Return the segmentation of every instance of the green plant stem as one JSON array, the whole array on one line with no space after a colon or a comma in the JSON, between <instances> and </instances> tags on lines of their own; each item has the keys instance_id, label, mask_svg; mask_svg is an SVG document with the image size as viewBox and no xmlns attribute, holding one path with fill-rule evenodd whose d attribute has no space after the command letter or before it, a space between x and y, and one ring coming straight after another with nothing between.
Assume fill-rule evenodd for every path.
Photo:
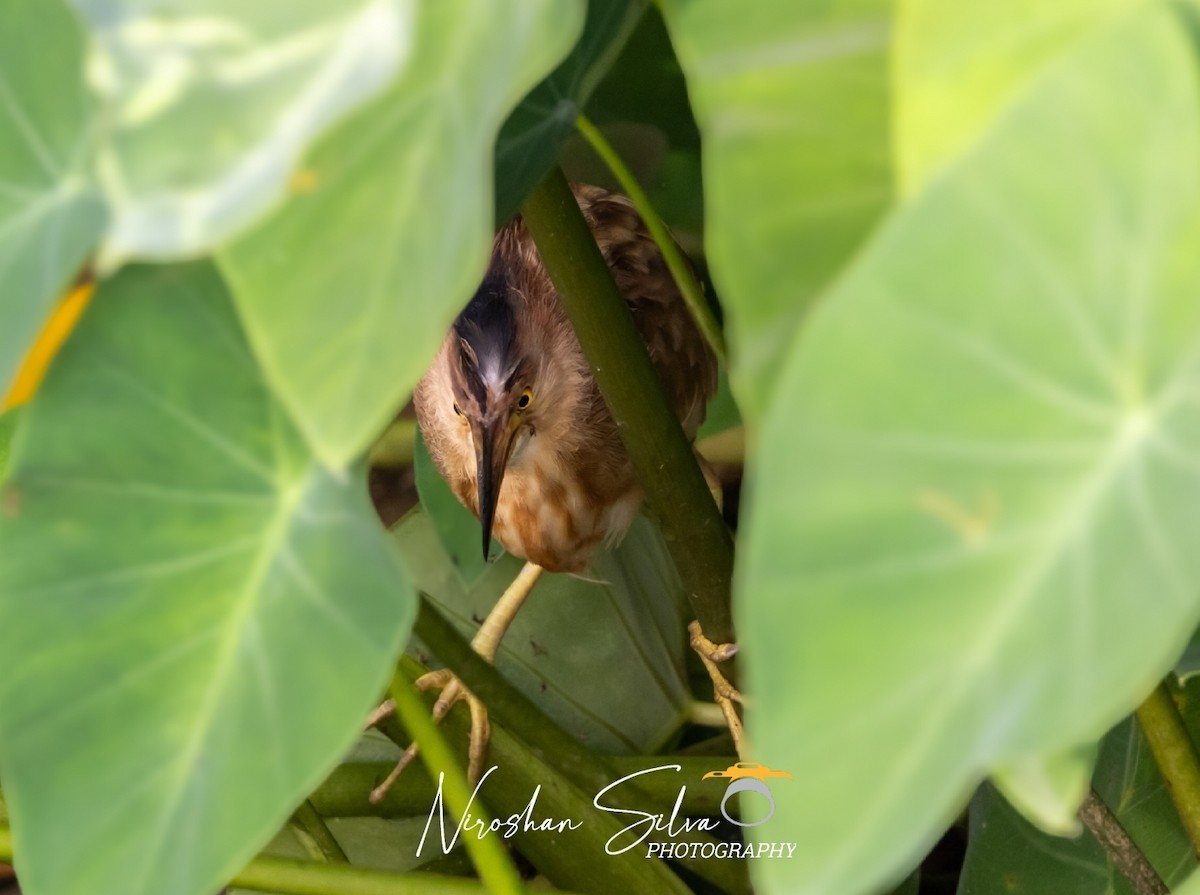
<instances>
[{"instance_id":1,"label":"green plant stem","mask_svg":"<svg viewBox=\"0 0 1200 895\"><path fill-rule=\"evenodd\" d=\"M556 168L532 190L521 212L569 317L634 466L681 577L693 611L705 635L716 644L735 640L729 601L733 561L732 540L714 502L688 442L667 399L632 318L561 170Z\"/></svg>"},{"instance_id":2,"label":"green plant stem","mask_svg":"<svg viewBox=\"0 0 1200 895\"><path fill-rule=\"evenodd\" d=\"M603 134L586 116L581 113L576 118L576 128L614 175L640 215L656 244L699 329L721 362L725 362L727 349L723 333L689 262L685 257L635 176Z\"/></svg>"},{"instance_id":3,"label":"green plant stem","mask_svg":"<svg viewBox=\"0 0 1200 895\"><path fill-rule=\"evenodd\" d=\"M1195 853L1200 857L1200 757L1188 733L1166 682L1159 684L1136 711L1136 717L1164 779L1169 793Z\"/></svg>"},{"instance_id":4,"label":"green plant stem","mask_svg":"<svg viewBox=\"0 0 1200 895\"><path fill-rule=\"evenodd\" d=\"M306 799L292 816L293 831L314 860L319 860L329 863L349 863L349 859L310 800Z\"/></svg>"},{"instance_id":5,"label":"green plant stem","mask_svg":"<svg viewBox=\"0 0 1200 895\"><path fill-rule=\"evenodd\" d=\"M231 887L290 895L485 895L489 890L479 882L456 877L421 873L398 874L371 870L348 865L321 863L259 855L229 883ZM11 862L14 856L11 829L0 826L0 860Z\"/></svg>"},{"instance_id":6,"label":"green plant stem","mask_svg":"<svg viewBox=\"0 0 1200 895\"><path fill-rule=\"evenodd\" d=\"M432 776L441 771L442 789L445 801L457 817L461 818L471 809L485 826L491 822L481 807L473 804L471 788L463 771L412 684L395 674L389 693L395 704L397 713L407 729L420 746L420 757ZM482 880L493 895L522 895L524 889L519 875L499 840L493 836L477 837L464 834L462 841Z\"/></svg>"}]
</instances>

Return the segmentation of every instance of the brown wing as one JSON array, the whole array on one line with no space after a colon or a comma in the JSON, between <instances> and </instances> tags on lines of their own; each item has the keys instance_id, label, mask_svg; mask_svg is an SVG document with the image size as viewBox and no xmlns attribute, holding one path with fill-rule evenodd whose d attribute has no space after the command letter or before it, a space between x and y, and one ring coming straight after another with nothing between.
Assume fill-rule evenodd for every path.
<instances>
[{"instance_id":1,"label":"brown wing","mask_svg":"<svg viewBox=\"0 0 1200 895\"><path fill-rule=\"evenodd\" d=\"M689 438L693 438L704 418L707 403L717 389L717 364L715 356L696 325L656 244L629 199L594 186L574 184L573 189L615 279L629 306L668 396Z\"/></svg>"}]
</instances>

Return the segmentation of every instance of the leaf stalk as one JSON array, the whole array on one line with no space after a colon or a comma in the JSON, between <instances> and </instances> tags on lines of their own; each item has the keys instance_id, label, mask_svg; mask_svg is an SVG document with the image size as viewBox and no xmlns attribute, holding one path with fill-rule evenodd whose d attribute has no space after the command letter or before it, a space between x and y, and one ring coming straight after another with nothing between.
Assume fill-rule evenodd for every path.
<instances>
[{"instance_id":1,"label":"leaf stalk","mask_svg":"<svg viewBox=\"0 0 1200 895\"><path fill-rule=\"evenodd\" d=\"M1136 717L1166 783L1168 791L1195 853L1200 857L1200 758L1167 684L1162 681L1136 710Z\"/></svg>"}]
</instances>

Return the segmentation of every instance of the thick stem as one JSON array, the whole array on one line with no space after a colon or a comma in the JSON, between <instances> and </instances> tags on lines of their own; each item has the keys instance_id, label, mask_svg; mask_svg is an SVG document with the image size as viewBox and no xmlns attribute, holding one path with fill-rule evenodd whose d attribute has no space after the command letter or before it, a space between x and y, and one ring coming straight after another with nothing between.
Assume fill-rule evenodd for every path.
<instances>
[{"instance_id":1,"label":"thick stem","mask_svg":"<svg viewBox=\"0 0 1200 895\"><path fill-rule=\"evenodd\" d=\"M694 613L708 639L716 643L734 642L730 605L730 585L733 563L732 541L683 432L666 397L633 320L561 170L556 168L534 188L522 209L523 218L535 240L543 262L557 290L618 429L678 569Z\"/></svg>"},{"instance_id":2,"label":"thick stem","mask_svg":"<svg viewBox=\"0 0 1200 895\"><path fill-rule=\"evenodd\" d=\"M312 859L330 863L349 863L349 859L310 800L305 800L292 816L293 834L299 838Z\"/></svg>"},{"instance_id":3,"label":"thick stem","mask_svg":"<svg viewBox=\"0 0 1200 895\"><path fill-rule=\"evenodd\" d=\"M1200 759L1166 683L1160 683L1135 712L1137 719L1163 777L1170 795L1195 853L1200 857Z\"/></svg>"},{"instance_id":4,"label":"thick stem","mask_svg":"<svg viewBox=\"0 0 1200 895\"><path fill-rule=\"evenodd\" d=\"M726 345L722 331L704 295L703 290L690 265L633 173L595 125L581 113L576 120L576 127L614 175L642 218L657 246L698 327L718 358L724 363L726 355Z\"/></svg>"},{"instance_id":5,"label":"thick stem","mask_svg":"<svg viewBox=\"0 0 1200 895\"><path fill-rule=\"evenodd\" d=\"M1077 815L1102 846L1115 867L1130 883L1136 895L1168 895L1167 887L1141 851L1133 841L1118 820L1094 791L1089 791Z\"/></svg>"}]
</instances>

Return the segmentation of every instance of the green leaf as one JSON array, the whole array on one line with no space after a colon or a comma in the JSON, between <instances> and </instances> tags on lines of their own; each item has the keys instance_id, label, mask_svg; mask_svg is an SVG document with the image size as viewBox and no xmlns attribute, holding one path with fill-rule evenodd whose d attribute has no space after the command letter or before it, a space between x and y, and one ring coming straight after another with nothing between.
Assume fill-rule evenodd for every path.
<instances>
[{"instance_id":1,"label":"green leaf","mask_svg":"<svg viewBox=\"0 0 1200 895\"><path fill-rule=\"evenodd\" d=\"M1105 895L1131 892L1130 886L1088 830L1071 839L1051 836L1035 828L987 784L978 791L971 804L971 833L959 890L964 895ZM1102 739L1092 786L1161 876L1170 884L1181 882L1196 866L1196 859L1165 784L1137 723L1127 718ZM1188 687L1179 695L1183 718L1193 738L1200 732L1200 683Z\"/></svg>"},{"instance_id":2,"label":"green leaf","mask_svg":"<svg viewBox=\"0 0 1200 895\"><path fill-rule=\"evenodd\" d=\"M821 767L820 775L796 775L797 797L780 804L771 835L801 843L793 862L756 866L768 891L857 893L903 871L925 850L987 769L1033 754L1053 755L1101 734L1146 694L1177 657L1197 622L1200 558L1187 539L1200 521L1194 445L1200 433L1200 304L1200 262L1200 121L1193 52L1169 11L1156 8L1117 22L1078 48L969 155L898 213L805 329L763 432L742 547L737 606L750 687L757 700L751 735L765 763Z\"/></svg>"},{"instance_id":3,"label":"green leaf","mask_svg":"<svg viewBox=\"0 0 1200 895\"><path fill-rule=\"evenodd\" d=\"M97 176L112 210L112 222L101 250L100 266L110 270L129 258L175 258L203 253L240 230L283 197L299 157L308 142L353 107L384 89L412 52L414 0L257 0L241 3L224 0L201 0L182 7L168 0L72 0L91 33L87 83L103 103L103 136L96 159Z\"/></svg>"},{"instance_id":4,"label":"green leaf","mask_svg":"<svg viewBox=\"0 0 1200 895\"><path fill-rule=\"evenodd\" d=\"M12 442L16 432L21 410L17 408L0 414L0 482L4 478L8 465Z\"/></svg>"},{"instance_id":5,"label":"green leaf","mask_svg":"<svg viewBox=\"0 0 1200 895\"><path fill-rule=\"evenodd\" d=\"M681 585L659 533L649 521L640 517L619 547L597 552L583 578L545 572L501 643L495 666L516 686L525 692L549 717L593 749L603 752L645 753L659 749L682 722L688 700L684 662L684 607ZM392 530L415 584L465 636L470 638L524 563L509 554L493 563L475 585L466 589L439 541L429 515L415 510ZM473 542L478 543L477 522Z\"/></svg>"},{"instance_id":6,"label":"green leaf","mask_svg":"<svg viewBox=\"0 0 1200 895\"><path fill-rule=\"evenodd\" d=\"M1090 743L1058 754L1023 756L992 769L993 782L1006 798L1045 831L1062 836L1077 835L1080 827L1077 812L1088 791L1095 761L1096 744Z\"/></svg>"},{"instance_id":7,"label":"green leaf","mask_svg":"<svg viewBox=\"0 0 1200 895\"><path fill-rule=\"evenodd\" d=\"M273 387L323 461L332 468L343 468L370 445L423 373L453 319L482 278L487 260L493 207L487 161L501 119L526 89L567 51L583 20L579 1L541 0L502 5L485 0L442 0L419 5L411 60L395 86L319 143L304 161L312 186L221 255L251 341Z\"/></svg>"},{"instance_id":8,"label":"green leaf","mask_svg":"<svg viewBox=\"0 0 1200 895\"><path fill-rule=\"evenodd\" d=\"M266 388L220 280L208 264L130 270L105 283L25 414L9 477L0 492L0 656L23 673L0 680L0 764L17 838L22 885L28 895L94 895L100 893L208 895L239 870L353 742L413 619L415 602L397 558L367 499L362 469L336 476L322 467Z\"/></svg>"},{"instance_id":9,"label":"green leaf","mask_svg":"<svg viewBox=\"0 0 1200 895\"><path fill-rule=\"evenodd\" d=\"M1056 0L1052 4L1035 0L907 0L896 39L896 138L897 178L902 194L914 194L940 169L985 136L1006 111L1030 91L1066 55L1098 29L1106 28L1121 11L1146 0Z\"/></svg>"},{"instance_id":10,"label":"green leaf","mask_svg":"<svg viewBox=\"0 0 1200 895\"><path fill-rule=\"evenodd\" d=\"M1112 879L1103 848L1088 831L1073 839L1053 836L1040 831L1022 817L991 784L982 785L971 802L969 844L958 888L959 895L1110 895Z\"/></svg>"},{"instance_id":11,"label":"green leaf","mask_svg":"<svg viewBox=\"0 0 1200 895\"><path fill-rule=\"evenodd\" d=\"M1200 631L1192 636L1174 668L1174 672L1181 684L1185 684L1200 674Z\"/></svg>"},{"instance_id":12,"label":"green leaf","mask_svg":"<svg viewBox=\"0 0 1200 895\"><path fill-rule=\"evenodd\" d=\"M707 406L705 420L697 434L697 441L720 434L741 424L741 414L730 389L728 377L725 371L721 370L719 374L717 391Z\"/></svg>"},{"instance_id":13,"label":"green leaf","mask_svg":"<svg viewBox=\"0 0 1200 895\"><path fill-rule=\"evenodd\" d=\"M93 104L82 87L83 41L77 22L61 0L6 0L0 32L0 167L0 319L0 404L22 361L58 297L72 281L99 238L104 222L104 208L85 176L89 150L85 129Z\"/></svg>"},{"instance_id":14,"label":"green leaf","mask_svg":"<svg viewBox=\"0 0 1200 895\"><path fill-rule=\"evenodd\" d=\"M574 131L576 118L644 13L648 0L592 0L588 4L582 35L575 47L563 62L523 98L504 123L497 137L495 150L496 222L503 222L513 215L530 190L556 164L563 143Z\"/></svg>"},{"instance_id":15,"label":"green leaf","mask_svg":"<svg viewBox=\"0 0 1200 895\"><path fill-rule=\"evenodd\" d=\"M751 426L759 424L775 393L780 366L803 315L857 249L890 198L887 47L891 2L887 0L829 0L825 2L761 0L750 15L743 5L722 0L662 0L667 22L685 72L704 143L704 175L708 261L726 314L733 385L738 402Z\"/></svg>"},{"instance_id":16,"label":"green leaf","mask_svg":"<svg viewBox=\"0 0 1200 895\"><path fill-rule=\"evenodd\" d=\"M1175 895L1200 895L1200 871L1193 873L1182 886L1177 889Z\"/></svg>"}]
</instances>

